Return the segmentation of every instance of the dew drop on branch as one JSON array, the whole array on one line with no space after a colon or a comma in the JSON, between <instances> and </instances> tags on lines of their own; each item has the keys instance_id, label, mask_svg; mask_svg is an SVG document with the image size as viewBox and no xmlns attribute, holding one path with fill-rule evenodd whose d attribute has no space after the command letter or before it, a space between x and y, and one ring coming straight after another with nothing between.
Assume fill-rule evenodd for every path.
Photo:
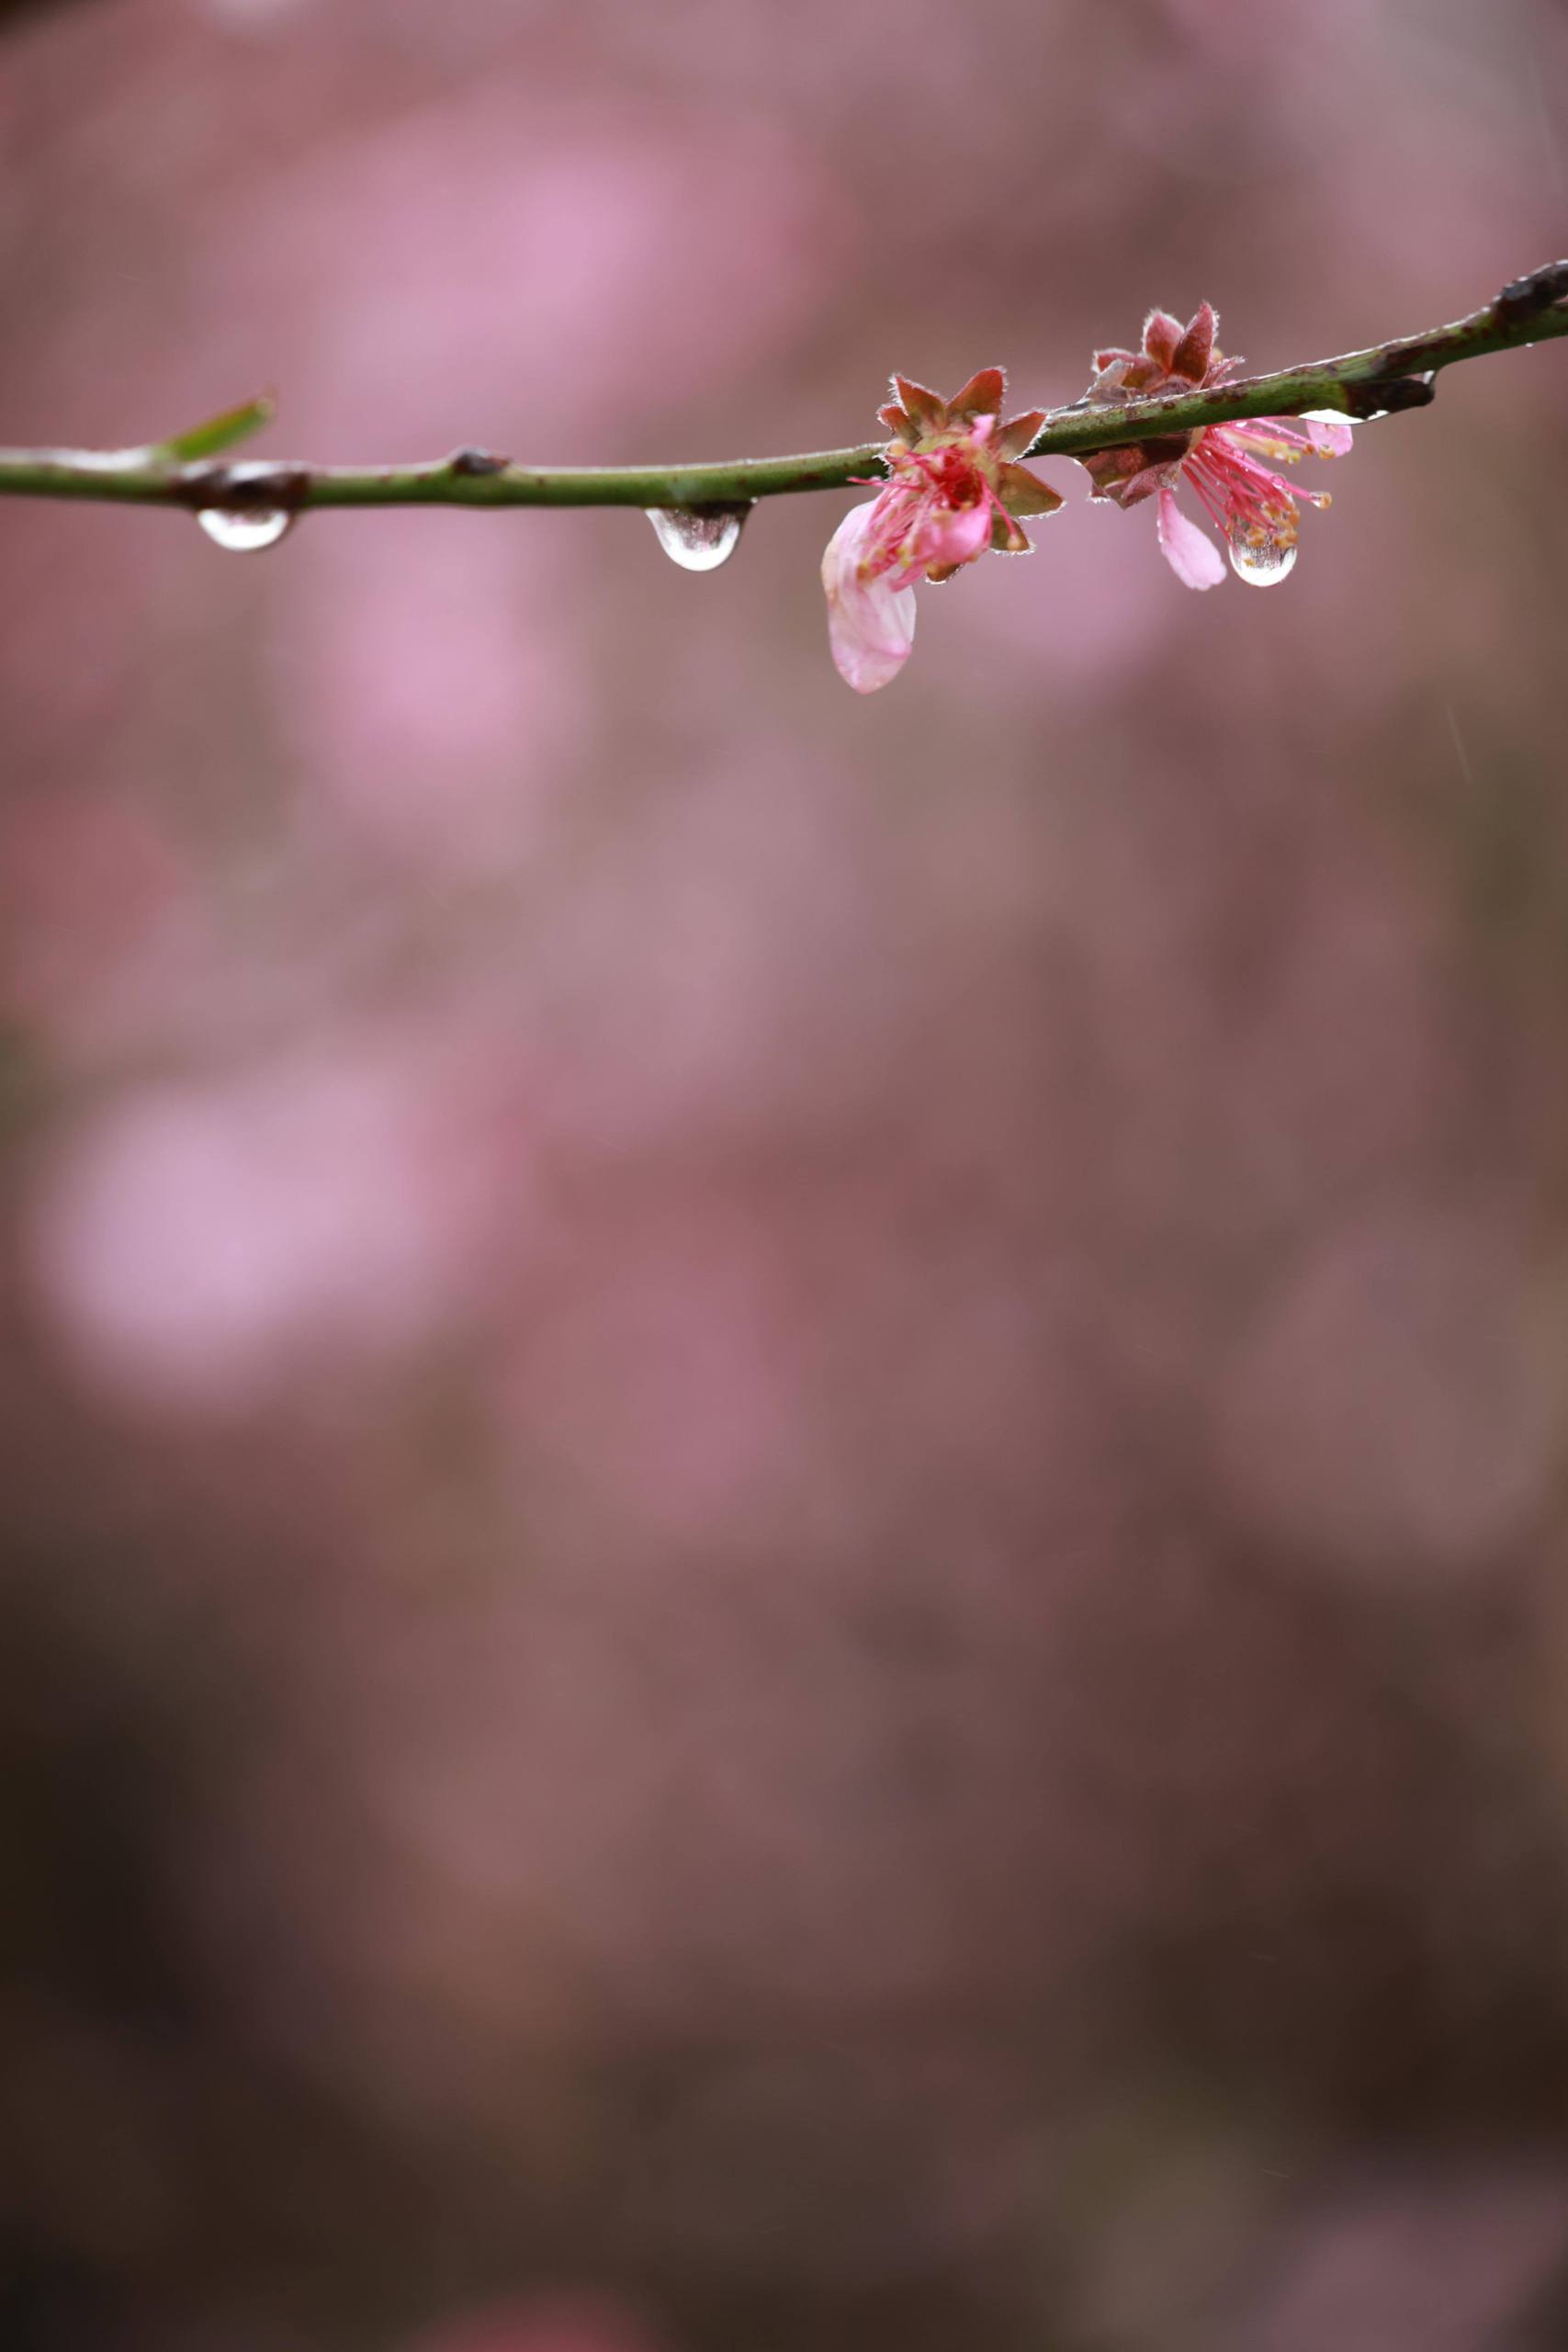
<instances>
[{"instance_id":1,"label":"dew drop on branch","mask_svg":"<svg viewBox=\"0 0 1568 2352\"><path fill-rule=\"evenodd\" d=\"M733 554L750 507L747 505L659 508L645 510L663 550L676 564L694 572L715 570Z\"/></svg>"},{"instance_id":2,"label":"dew drop on branch","mask_svg":"<svg viewBox=\"0 0 1568 2352\"><path fill-rule=\"evenodd\" d=\"M197 510L197 520L205 533L216 545L230 551L245 552L260 550L276 545L288 531L296 516L288 509L250 509L214 507Z\"/></svg>"},{"instance_id":3,"label":"dew drop on branch","mask_svg":"<svg viewBox=\"0 0 1568 2352\"><path fill-rule=\"evenodd\" d=\"M1298 559L1295 542L1269 536L1253 538L1239 529L1229 538L1229 557L1233 571L1249 584L1261 587L1275 584L1289 575Z\"/></svg>"}]
</instances>

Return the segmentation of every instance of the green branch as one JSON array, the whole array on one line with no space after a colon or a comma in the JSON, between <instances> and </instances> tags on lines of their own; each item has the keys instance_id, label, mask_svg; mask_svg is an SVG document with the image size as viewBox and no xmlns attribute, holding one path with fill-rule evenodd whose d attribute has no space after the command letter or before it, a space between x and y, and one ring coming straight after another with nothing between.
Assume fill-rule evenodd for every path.
<instances>
[{"instance_id":1,"label":"green branch","mask_svg":"<svg viewBox=\"0 0 1568 2352\"><path fill-rule=\"evenodd\" d=\"M882 444L801 456L673 466L568 469L528 467L473 447L431 461L364 468L321 467L296 460L232 463L220 455L270 420L273 402L263 397L163 443L125 450L0 449L0 494L172 505L187 510L289 514L310 508L403 505L687 508L740 508L764 497L845 487L877 473ZM1181 435L1232 420L1325 410L1357 420L1430 401L1435 373L1458 362L1568 334L1568 262L1557 262L1512 283L1483 308L1450 325L1344 356L1183 395L1109 404L1080 401L1052 411L1026 455L1081 457L1100 448Z\"/></svg>"}]
</instances>

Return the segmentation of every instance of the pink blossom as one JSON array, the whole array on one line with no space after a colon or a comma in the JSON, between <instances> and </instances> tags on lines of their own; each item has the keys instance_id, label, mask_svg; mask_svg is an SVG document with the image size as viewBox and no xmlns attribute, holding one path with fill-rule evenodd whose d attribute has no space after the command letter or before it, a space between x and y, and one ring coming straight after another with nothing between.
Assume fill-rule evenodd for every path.
<instances>
[{"instance_id":1,"label":"pink blossom","mask_svg":"<svg viewBox=\"0 0 1568 2352\"><path fill-rule=\"evenodd\" d=\"M823 560L831 653L841 676L860 693L874 692L896 675L911 649L917 613L912 582L919 575L939 583L990 548L1006 553L1028 552L1031 544L1015 517L1053 512L1062 499L1017 460L1039 430L1044 412L1027 412L1002 423L1005 372L994 367L978 372L950 402L901 376L892 379L897 398L877 413L893 435L884 455L890 480L874 499L853 508L832 536Z\"/></svg>"},{"instance_id":2,"label":"pink blossom","mask_svg":"<svg viewBox=\"0 0 1568 2352\"><path fill-rule=\"evenodd\" d=\"M1218 425L1093 453L1082 461L1095 484L1094 494L1126 507L1157 495L1158 536L1162 550L1179 579L1192 589L1206 589L1223 582L1224 566L1212 541L1181 512L1175 492L1184 480L1229 544L1233 569L1256 585L1280 580L1294 563L1299 523L1298 499L1326 508L1329 495L1293 487L1275 468L1297 463L1310 449L1325 458L1348 452L1352 437L1348 425L1333 420L1263 418ZM1216 346L1217 316L1205 302L1185 327L1170 313L1153 310L1145 322L1141 350L1106 349L1096 353L1089 398L1111 403L1213 388L1233 379L1242 363L1224 356Z\"/></svg>"}]
</instances>

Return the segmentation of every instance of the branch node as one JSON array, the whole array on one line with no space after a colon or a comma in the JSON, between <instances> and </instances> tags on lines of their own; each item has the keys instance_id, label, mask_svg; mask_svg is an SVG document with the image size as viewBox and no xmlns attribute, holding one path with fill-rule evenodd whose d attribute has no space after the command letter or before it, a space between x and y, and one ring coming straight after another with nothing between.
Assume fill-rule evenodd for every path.
<instances>
[{"instance_id":1,"label":"branch node","mask_svg":"<svg viewBox=\"0 0 1568 2352\"><path fill-rule=\"evenodd\" d=\"M176 494L181 502L198 510L219 508L233 511L298 511L309 502L313 479L310 467L254 461L230 465L204 465L186 468L177 480Z\"/></svg>"},{"instance_id":2,"label":"branch node","mask_svg":"<svg viewBox=\"0 0 1568 2352\"><path fill-rule=\"evenodd\" d=\"M512 460L477 446L465 446L455 450L446 460L447 471L461 477L490 477L505 471Z\"/></svg>"},{"instance_id":3,"label":"branch node","mask_svg":"<svg viewBox=\"0 0 1568 2352\"><path fill-rule=\"evenodd\" d=\"M1504 286L1494 306L1499 320L1511 324L1553 306L1568 293L1568 260L1561 260L1543 266Z\"/></svg>"},{"instance_id":4,"label":"branch node","mask_svg":"<svg viewBox=\"0 0 1568 2352\"><path fill-rule=\"evenodd\" d=\"M1345 389L1346 411L1351 417L1364 421L1431 404L1437 396L1433 377L1427 376L1399 377L1361 386L1349 386Z\"/></svg>"}]
</instances>

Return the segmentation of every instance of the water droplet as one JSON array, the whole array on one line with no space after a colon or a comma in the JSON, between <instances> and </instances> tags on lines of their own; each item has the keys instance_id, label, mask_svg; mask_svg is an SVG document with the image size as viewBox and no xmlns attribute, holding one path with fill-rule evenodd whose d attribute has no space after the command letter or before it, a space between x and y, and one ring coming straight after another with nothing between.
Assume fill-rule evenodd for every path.
<instances>
[{"instance_id":1,"label":"water droplet","mask_svg":"<svg viewBox=\"0 0 1568 2352\"><path fill-rule=\"evenodd\" d=\"M288 530L310 483L306 469L266 462L250 462L186 468L184 479L204 532L220 547L243 553L276 545Z\"/></svg>"},{"instance_id":2,"label":"water droplet","mask_svg":"<svg viewBox=\"0 0 1568 2352\"><path fill-rule=\"evenodd\" d=\"M292 511L286 509L247 509L215 507L197 510L197 521L214 544L228 550L243 552L263 549L279 543L296 519Z\"/></svg>"},{"instance_id":3,"label":"water droplet","mask_svg":"<svg viewBox=\"0 0 1568 2352\"><path fill-rule=\"evenodd\" d=\"M646 509L660 546L674 562L691 571L706 571L717 568L734 552L750 504Z\"/></svg>"},{"instance_id":4,"label":"water droplet","mask_svg":"<svg viewBox=\"0 0 1568 2352\"><path fill-rule=\"evenodd\" d=\"M1259 586L1272 585L1284 579L1294 566L1298 551L1293 540L1263 534L1252 537L1244 530L1238 530L1229 537L1229 558L1234 571L1247 583Z\"/></svg>"}]
</instances>

